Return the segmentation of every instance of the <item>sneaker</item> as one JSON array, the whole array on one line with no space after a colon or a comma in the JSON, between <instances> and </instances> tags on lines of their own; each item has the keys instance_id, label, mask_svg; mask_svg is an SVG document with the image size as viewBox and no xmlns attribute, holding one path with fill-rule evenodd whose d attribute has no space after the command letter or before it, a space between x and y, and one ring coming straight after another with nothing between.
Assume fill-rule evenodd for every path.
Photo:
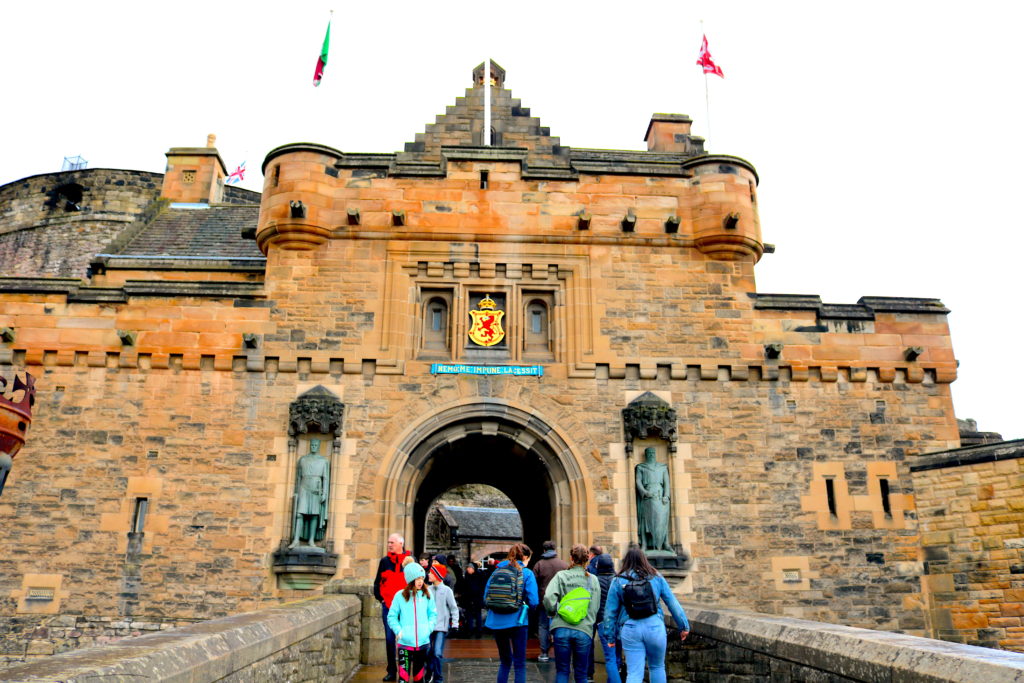
<instances>
[{"instance_id":1,"label":"sneaker","mask_svg":"<svg viewBox=\"0 0 1024 683\"><path fill-rule=\"evenodd\" d=\"M538 658L537 662L549 662L550 660L549 656L547 654L541 653Z\"/></svg>"},{"instance_id":2,"label":"sneaker","mask_svg":"<svg viewBox=\"0 0 1024 683\"><path fill-rule=\"evenodd\" d=\"M388 683L396 681L396 676L397 675L388 673L382 679L383 683Z\"/></svg>"}]
</instances>

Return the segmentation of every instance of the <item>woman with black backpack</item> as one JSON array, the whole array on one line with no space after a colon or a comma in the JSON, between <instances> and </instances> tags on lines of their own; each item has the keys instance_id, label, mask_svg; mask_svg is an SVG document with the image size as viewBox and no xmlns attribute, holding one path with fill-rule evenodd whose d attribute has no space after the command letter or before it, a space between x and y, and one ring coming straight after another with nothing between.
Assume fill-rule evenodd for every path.
<instances>
[{"instance_id":1,"label":"woman with black backpack","mask_svg":"<svg viewBox=\"0 0 1024 683\"><path fill-rule=\"evenodd\" d=\"M489 576L484 592L484 605L488 611L484 626L493 631L499 654L499 666L497 674L497 683L507 683L510 670L515 669L515 683L526 683L526 650L529 610L535 608L539 602L537 582L532 570L525 568L532 551L525 544L517 543L512 546L506 559L499 564Z\"/></svg>"},{"instance_id":2,"label":"woman with black backpack","mask_svg":"<svg viewBox=\"0 0 1024 683\"><path fill-rule=\"evenodd\" d=\"M666 683L665 660L667 637L663 614L660 603L664 601L680 630L680 639L685 640L689 633L690 626L685 613L668 586L667 582L648 561L644 553L637 547L627 552L620 565L620 572L612 582L607 599L602 628L604 642L614 644L618 637L621 641L627 668L627 683L639 683L643 680L645 660L650 672L650 683Z\"/></svg>"}]
</instances>

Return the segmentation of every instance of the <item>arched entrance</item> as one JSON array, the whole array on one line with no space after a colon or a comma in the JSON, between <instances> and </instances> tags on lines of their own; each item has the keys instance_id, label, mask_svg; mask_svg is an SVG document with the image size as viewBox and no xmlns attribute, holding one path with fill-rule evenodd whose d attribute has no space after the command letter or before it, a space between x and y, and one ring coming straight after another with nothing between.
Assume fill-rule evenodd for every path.
<instances>
[{"instance_id":1,"label":"arched entrance","mask_svg":"<svg viewBox=\"0 0 1024 683\"><path fill-rule=\"evenodd\" d=\"M517 442L501 436L472 433L454 441L442 443L435 449L425 464L421 482L417 488L413 510L414 546L417 550L425 547L424 533L427 510L436 497L453 487L464 484L479 483L495 487L510 499L519 513L522 522L524 540L533 548L540 548L540 543L555 536L552 502L554 485L543 460Z\"/></svg>"},{"instance_id":2,"label":"arched entrance","mask_svg":"<svg viewBox=\"0 0 1024 683\"><path fill-rule=\"evenodd\" d=\"M385 516L389 529L402 529L416 551L423 547L424 521L430 504L438 495L455 486L468 483L484 483L499 489L513 501L521 515L525 541L538 552L544 539L552 538L561 546L577 542L587 542L588 486L578 462L566 441L543 417L494 399L451 407L425 419L405 434L389 469Z\"/></svg>"}]
</instances>

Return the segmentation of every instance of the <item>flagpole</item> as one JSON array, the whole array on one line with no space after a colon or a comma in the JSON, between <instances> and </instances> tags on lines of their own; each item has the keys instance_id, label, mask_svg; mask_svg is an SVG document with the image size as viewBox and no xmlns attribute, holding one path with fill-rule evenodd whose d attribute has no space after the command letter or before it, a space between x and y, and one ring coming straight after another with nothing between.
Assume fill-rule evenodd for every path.
<instances>
[{"instance_id":1,"label":"flagpole","mask_svg":"<svg viewBox=\"0 0 1024 683\"><path fill-rule=\"evenodd\" d=\"M709 94L708 77L706 71L704 74L705 89L706 103L706 116L707 136L709 140L711 136L711 122L710 117L709 98Z\"/></svg>"},{"instance_id":2,"label":"flagpole","mask_svg":"<svg viewBox=\"0 0 1024 683\"><path fill-rule=\"evenodd\" d=\"M490 60L488 56L485 61L483 77L484 81L484 136L483 138L485 146L491 146L492 142L491 135L491 109Z\"/></svg>"}]
</instances>

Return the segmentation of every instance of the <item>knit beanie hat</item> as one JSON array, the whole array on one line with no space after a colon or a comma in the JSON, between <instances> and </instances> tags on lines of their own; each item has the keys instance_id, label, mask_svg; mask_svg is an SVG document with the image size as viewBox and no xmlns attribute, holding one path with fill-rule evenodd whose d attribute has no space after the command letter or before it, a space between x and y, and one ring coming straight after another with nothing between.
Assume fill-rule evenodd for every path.
<instances>
[{"instance_id":1,"label":"knit beanie hat","mask_svg":"<svg viewBox=\"0 0 1024 683\"><path fill-rule=\"evenodd\" d=\"M436 579L438 583L442 582L445 577L447 573L447 568L443 565L436 561L430 566L430 571Z\"/></svg>"},{"instance_id":2,"label":"knit beanie hat","mask_svg":"<svg viewBox=\"0 0 1024 683\"><path fill-rule=\"evenodd\" d=\"M423 568L419 564L414 562L407 565L403 571L406 583L412 583L416 578L425 578L425 573Z\"/></svg>"}]
</instances>

